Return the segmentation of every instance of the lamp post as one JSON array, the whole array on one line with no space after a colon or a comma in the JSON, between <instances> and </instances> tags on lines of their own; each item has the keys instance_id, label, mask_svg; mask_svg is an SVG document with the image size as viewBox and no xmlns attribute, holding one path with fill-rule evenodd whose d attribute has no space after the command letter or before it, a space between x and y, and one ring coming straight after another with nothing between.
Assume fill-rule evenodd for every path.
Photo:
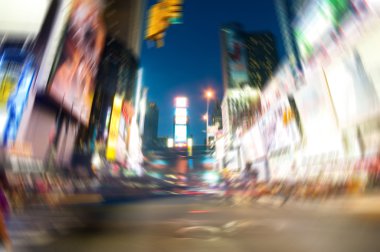
<instances>
[{"instance_id":1,"label":"lamp post","mask_svg":"<svg viewBox=\"0 0 380 252\"><path fill-rule=\"evenodd\" d=\"M205 92L206 102L207 100L205 120L206 120L206 145L208 148L209 144L208 134L209 122L209 107L210 99L212 99L214 94L212 90L208 90Z\"/></svg>"}]
</instances>

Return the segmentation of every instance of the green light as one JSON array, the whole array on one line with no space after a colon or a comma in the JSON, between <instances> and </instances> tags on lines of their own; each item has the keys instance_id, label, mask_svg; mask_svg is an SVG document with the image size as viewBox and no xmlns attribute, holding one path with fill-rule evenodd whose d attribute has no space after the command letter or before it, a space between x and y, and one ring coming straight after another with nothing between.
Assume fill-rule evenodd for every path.
<instances>
[{"instance_id":1,"label":"green light","mask_svg":"<svg viewBox=\"0 0 380 252\"><path fill-rule=\"evenodd\" d=\"M170 24L182 24L183 22L181 17L177 17L175 18L170 18L169 21Z\"/></svg>"}]
</instances>

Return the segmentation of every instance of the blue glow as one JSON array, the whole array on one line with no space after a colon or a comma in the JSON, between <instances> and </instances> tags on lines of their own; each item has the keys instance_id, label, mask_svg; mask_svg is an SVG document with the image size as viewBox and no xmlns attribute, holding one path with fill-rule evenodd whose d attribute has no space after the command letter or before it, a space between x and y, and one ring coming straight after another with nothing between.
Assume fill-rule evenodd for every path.
<instances>
[{"instance_id":1,"label":"blue glow","mask_svg":"<svg viewBox=\"0 0 380 252\"><path fill-rule=\"evenodd\" d=\"M187 117L188 113L187 115L187 109L185 108L176 108L175 111L175 116L180 116Z\"/></svg>"},{"instance_id":2,"label":"blue glow","mask_svg":"<svg viewBox=\"0 0 380 252\"><path fill-rule=\"evenodd\" d=\"M211 157L207 157L203 159L202 162L204 164L210 164L215 163L215 159Z\"/></svg>"},{"instance_id":3,"label":"blue glow","mask_svg":"<svg viewBox=\"0 0 380 252\"><path fill-rule=\"evenodd\" d=\"M186 143L187 141L187 125L175 125L175 140L174 138L175 143L177 143L181 142Z\"/></svg>"},{"instance_id":4,"label":"blue glow","mask_svg":"<svg viewBox=\"0 0 380 252\"><path fill-rule=\"evenodd\" d=\"M152 164L157 165L167 165L168 163L166 161L162 160L154 160L152 163Z\"/></svg>"},{"instance_id":5,"label":"blue glow","mask_svg":"<svg viewBox=\"0 0 380 252\"><path fill-rule=\"evenodd\" d=\"M0 69L3 74L14 80L13 84L14 88L6 99L6 110L1 111L1 118L5 120L0 128L1 144L6 145L10 142L14 141L16 138L19 126L23 113L35 75L35 70L33 66L33 59L21 51L21 48L9 48L2 52ZM10 70L6 69L7 65L14 67Z\"/></svg>"}]
</instances>

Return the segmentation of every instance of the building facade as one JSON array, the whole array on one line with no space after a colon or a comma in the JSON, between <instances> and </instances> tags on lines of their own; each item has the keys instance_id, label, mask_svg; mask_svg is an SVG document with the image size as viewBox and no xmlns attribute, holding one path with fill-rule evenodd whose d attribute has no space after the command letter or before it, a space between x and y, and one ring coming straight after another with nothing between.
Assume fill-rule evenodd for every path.
<instances>
[{"instance_id":1,"label":"building facade","mask_svg":"<svg viewBox=\"0 0 380 252\"><path fill-rule=\"evenodd\" d=\"M250 83L252 87L258 87L261 91L269 79L270 79L274 72L274 71L278 64L278 56L276 46L275 39L272 33L268 32L262 32L260 33L253 33L247 34L246 38L246 42L248 55L248 71Z\"/></svg>"},{"instance_id":2,"label":"building facade","mask_svg":"<svg viewBox=\"0 0 380 252\"><path fill-rule=\"evenodd\" d=\"M159 113L159 109L156 103L152 102L150 102L147 107L146 111L145 120L144 132L143 137L143 146L145 149L149 149L158 146L158 129Z\"/></svg>"},{"instance_id":3,"label":"building facade","mask_svg":"<svg viewBox=\"0 0 380 252\"><path fill-rule=\"evenodd\" d=\"M242 26L234 23L223 26L221 29L222 67L224 89L248 87L262 89L267 81L273 73L278 63L278 58L275 40L273 34L269 32L257 32L249 33L243 30Z\"/></svg>"},{"instance_id":4,"label":"building facade","mask_svg":"<svg viewBox=\"0 0 380 252\"><path fill-rule=\"evenodd\" d=\"M105 4L106 2L105 15L104 14L107 30L112 37L123 43L125 47L131 50L135 56L135 57L139 58L141 49L141 41L143 30L143 24L144 12L147 2L146 0L106 0Z\"/></svg>"}]
</instances>

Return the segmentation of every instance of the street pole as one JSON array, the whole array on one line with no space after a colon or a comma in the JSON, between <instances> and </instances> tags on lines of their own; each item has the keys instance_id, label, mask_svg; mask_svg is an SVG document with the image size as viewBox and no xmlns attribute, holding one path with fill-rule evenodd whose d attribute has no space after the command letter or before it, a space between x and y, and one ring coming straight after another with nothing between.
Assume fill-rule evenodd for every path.
<instances>
[{"instance_id":1,"label":"street pole","mask_svg":"<svg viewBox=\"0 0 380 252\"><path fill-rule=\"evenodd\" d=\"M207 149L209 145L208 133L209 119L209 99L211 98L207 97L207 101L206 116L206 145Z\"/></svg>"}]
</instances>

